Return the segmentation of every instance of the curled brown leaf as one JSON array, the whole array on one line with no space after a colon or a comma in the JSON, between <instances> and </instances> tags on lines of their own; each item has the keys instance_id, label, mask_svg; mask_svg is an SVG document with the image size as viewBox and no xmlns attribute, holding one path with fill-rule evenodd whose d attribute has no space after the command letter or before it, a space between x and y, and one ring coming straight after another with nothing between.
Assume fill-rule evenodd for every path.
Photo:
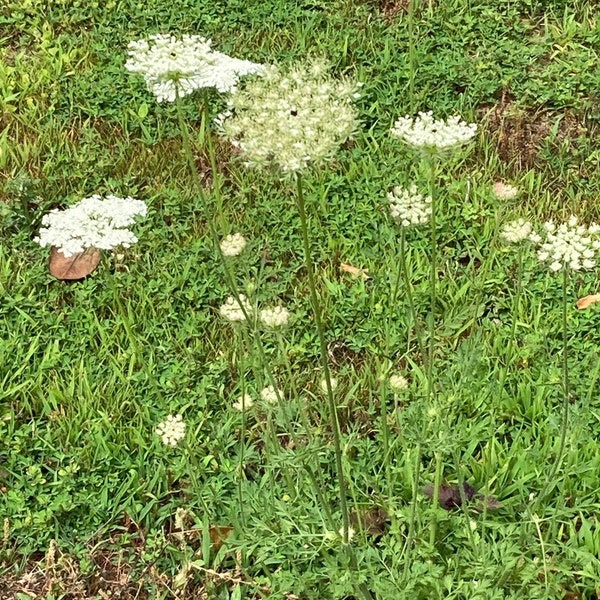
<instances>
[{"instance_id":1,"label":"curled brown leaf","mask_svg":"<svg viewBox=\"0 0 600 600\"><path fill-rule=\"evenodd\" d=\"M590 305L600 301L600 294L592 294L594 295L589 295L581 298L577 301L576 305L579 310L584 309L589 307Z\"/></svg>"},{"instance_id":2,"label":"curled brown leaf","mask_svg":"<svg viewBox=\"0 0 600 600\"><path fill-rule=\"evenodd\" d=\"M346 272L356 277L361 276L365 280L369 279L368 269L363 269L344 263L340 263L340 271Z\"/></svg>"},{"instance_id":3,"label":"curled brown leaf","mask_svg":"<svg viewBox=\"0 0 600 600\"><path fill-rule=\"evenodd\" d=\"M53 246L51 252L49 263L49 271L52 276L60 280L76 280L84 278L96 269L100 261L101 254L99 250L93 249L81 253L77 253L69 257L65 257L63 253Z\"/></svg>"}]
</instances>

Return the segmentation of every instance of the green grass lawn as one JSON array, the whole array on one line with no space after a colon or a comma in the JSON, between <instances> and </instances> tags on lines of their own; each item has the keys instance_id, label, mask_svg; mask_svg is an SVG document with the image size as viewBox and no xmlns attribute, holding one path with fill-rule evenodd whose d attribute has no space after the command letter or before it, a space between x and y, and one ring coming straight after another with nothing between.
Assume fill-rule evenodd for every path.
<instances>
[{"instance_id":1,"label":"green grass lawn","mask_svg":"<svg viewBox=\"0 0 600 600\"><path fill-rule=\"evenodd\" d=\"M0 600L120 598L470 600L598 600L600 594L600 403L598 398L600 314L597 304L579 311L577 299L598 292L597 270L552 273L529 245L504 244L499 232L508 220L564 222L574 213L584 225L600 220L600 23L597 3L583 0L233 0L111 1L5 0L0 6L0 522ZM196 171L191 170L174 104L156 102L141 78L125 70L128 42L159 33L203 35L221 52L258 63L288 66L325 56L335 77L360 81L359 131L328 164L302 177L311 259L307 261L295 184L272 170L247 168L240 153L213 127L207 144L202 94L187 96L181 102ZM149 214L134 227L137 244L110 254L88 278L68 283L48 274L48 250L35 243L43 214L94 194L144 199ZM439 164L434 179L419 156L389 133L397 118L429 110L444 118L456 114L479 127L473 144ZM413 182L436 202L435 245L428 226L404 230L390 217L388 191ZM288 326L280 330L228 323L219 313L234 288L248 297L254 309L283 304L291 313ZM174 447L163 445L155 429L168 415L183 415L186 437ZM214 240L239 231L249 241L240 256L222 261ZM493 191L500 180L519 188L517 198L501 200ZM227 108L226 94L208 96L211 117ZM272 383L282 392L274 404L260 399L260 391ZM321 342L309 274L312 267L322 320ZM396 392L388 385L391 374L406 377L408 388ZM324 360L338 385L324 392ZM245 392L255 401L242 412L233 406Z\"/></svg>"}]
</instances>

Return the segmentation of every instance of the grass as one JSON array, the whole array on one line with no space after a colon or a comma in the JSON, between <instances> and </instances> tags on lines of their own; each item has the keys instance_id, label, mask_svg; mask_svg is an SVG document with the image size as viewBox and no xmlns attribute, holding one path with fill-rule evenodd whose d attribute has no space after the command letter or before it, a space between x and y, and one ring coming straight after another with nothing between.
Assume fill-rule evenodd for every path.
<instances>
[{"instance_id":1,"label":"grass","mask_svg":"<svg viewBox=\"0 0 600 600\"><path fill-rule=\"evenodd\" d=\"M598 220L598 38L598 20L588 2L514 0L500 8L491 0L414 1L411 26L408 2L343 1L206 3L197 1L84 3L9 0L0 10L0 325L0 516L5 524L0 546L0 598L104 598L108 590L125 598L311 598L594 599L600 595L598 495L600 407L597 400L599 312L574 308L576 298L596 292L596 273L577 274L568 280L568 355L571 390L565 454L544 498L539 499L559 451L562 407L562 286L525 249L521 259L497 237L500 224L515 217L562 220L574 211L584 223ZM129 40L166 30L210 36L219 50L256 61L290 63L317 52L364 83L358 106L363 126L356 140L341 150L332 166L303 180L312 252L341 430L342 467L353 539L344 545L330 410L320 384L323 375L293 188L268 174L246 170L218 138L215 155L223 178L223 217L231 232L243 231L250 245L233 264L236 285L262 307L281 300L294 316L283 334L260 333L267 362L257 354L254 333L232 328L219 318L218 309L230 292L207 227L208 214L194 192L173 106L159 105L123 65ZM458 112L481 127L474 149L444 166L437 185L437 273L434 394L427 398L427 363L415 334L426 333L430 299L430 239L425 229L406 232L406 264L417 314L413 320L405 285L392 297L400 263L398 227L389 217L385 194L396 184L428 184L412 154L387 132L396 117L424 108L444 116ZM83 281L68 284L49 277L45 252L33 240L43 213L94 193L130 195L146 200L151 213L136 229L139 243ZM480 498L447 512L421 492L437 476L445 483L469 483L503 505L492 512ZM183 103L196 163L208 191L213 177L199 138L200 103L193 97ZM257 406L242 415L231 406L246 388L255 399L272 375L285 394L282 407ZM161 445L153 430L167 414L183 413L188 429L185 443L172 450ZM522 190L516 201L500 202L490 190L496 180L510 180ZM409 390L395 398L382 382L396 370L409 378ZM342 262L368 271L368 280L342 271ZM215 95L210 104L216 112L225 102Z\"/></svg>"}]
</instances>

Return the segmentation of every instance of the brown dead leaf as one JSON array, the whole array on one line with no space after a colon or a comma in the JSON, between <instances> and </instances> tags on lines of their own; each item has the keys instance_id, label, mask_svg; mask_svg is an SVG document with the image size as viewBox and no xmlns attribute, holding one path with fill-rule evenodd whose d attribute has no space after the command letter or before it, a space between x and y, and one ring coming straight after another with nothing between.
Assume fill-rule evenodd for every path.
<instances>
[{"instance_id":1,"label":"brown dead leaf","mask_svg":"<svg viewBox=\"0 0 600 600\"><path fill-rule=\"evenodd\" d=\"M210 538L213 548L217 551L221 548L223 544L231 534L234 528L230 526L223 526L211 525L209 529L209 534Z\"/></svg>"},{"instance_id":2,"label":"brown dead leaf","mask_svg":"<svg viewBox=\"0 0 600 600\"><path fill-rule=\"evenodd\" d=\"M356 277L361 276L365 280L369 279L368 269L362 269L345 263L341 263L340 266L341 271L346 272Z\"/></svg>"},{"instance_id":3,"label":"brown dead leaf","mask_svg":"<svg viewBox=\"0 0 600 600\"><path fill-rule=\"evenodd\" d=\"M373 507L370 509L366 509L350 513L350 522L353 527L359 527L362 529L369 535L379 537L383 535L389 526L390 520L389 514L383 509L379 507Z\"/></svg>"},{"instance_id":4,"label":"brown dead leaf","mask_svg":"<svg viewBox=\"0 0 600 600\"><path fill-rule=\"evenodd\" d=\"M592 294L594 295L589 295L581 298L577 301L576 305L578 309L584 309L589 307L590 305L600 301L600 294Z\"/></svg>"},{"instance_id":5,"label":"brown dead leaf","mask_svg":"<svg viewBox=\"0 0 600 600\"><path fill-rule=\"evenodd\" d=\"M101 255L99 250L86 251L82 253L75 254L69 257L65 257L63 253L53 246L51 252L49 263L49 270L51 275L60 280L76 280L84 278L96 269L100 261Z\"/></svg>"},{"instance_id":6,"label":"brown dead leaf","mask_svg":"<svg viewBox=\"0 0 600 600\"><path fill-rule=\"evenodd\" d=\"M439 488L438 497L439 505L446 510L450 510L462 506L463 502L463 496L466 501L470 501L474 499L479 501L479 507L475 507L481 509L485 505L488 510L497 510L503 507L497 499L492 496L485 496L477 491L475 487L463 482L461 494L461 486L457 485L441 484ZM425 485L422 490L425 495L433 499L434 495L434 485Z\"/></svg>"}]
</instances>

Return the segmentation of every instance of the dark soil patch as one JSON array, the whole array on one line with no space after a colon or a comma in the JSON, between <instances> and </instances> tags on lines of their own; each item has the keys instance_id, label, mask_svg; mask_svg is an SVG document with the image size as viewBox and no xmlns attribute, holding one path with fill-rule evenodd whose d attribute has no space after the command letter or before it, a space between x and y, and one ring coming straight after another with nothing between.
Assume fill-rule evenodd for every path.
<instances>
[{"instance_id":1,"label":"dark soil patch","mask_svg":"<svg viewBox=\"0 0 600 600\"><path fill-rule=\"evenodd\" d=\"M559 145L565 140L576 140L584 135L586 131L581 117L571 112L556 113L544 109L536 110L519 107L508 93L503 93L499 104L481 107L478 112L478 120L482 121L489 134L496 142L498 153L502 160L517 170L532 168L538 161L540 149L549 142L555 145Z\"/></svg>"}]
</instances>

